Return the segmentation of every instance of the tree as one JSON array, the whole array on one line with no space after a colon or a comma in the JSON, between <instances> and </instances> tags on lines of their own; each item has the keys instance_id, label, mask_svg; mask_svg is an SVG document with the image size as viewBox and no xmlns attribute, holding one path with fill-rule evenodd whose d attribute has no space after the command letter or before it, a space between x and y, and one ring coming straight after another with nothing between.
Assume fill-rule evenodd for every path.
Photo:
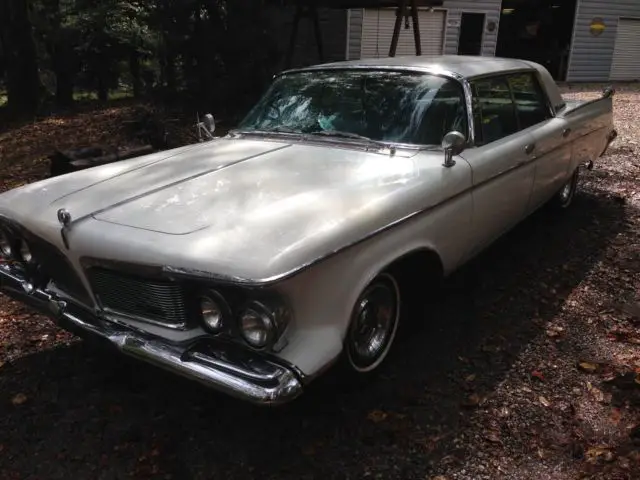
<instances>
[{"instance_id":1,"label":"tree","mask_svg":"<svg viewBox=\"0 0 640 480\"><path fill-rule=\"evenodd\" d=\"M8 93L8 108L12 111L19 114L34 114L39 104L41 88L37 58L29 7L27 0L1 0L0 5L0 41L5 60L7 95Z\"/></svg>"}]
</instances>

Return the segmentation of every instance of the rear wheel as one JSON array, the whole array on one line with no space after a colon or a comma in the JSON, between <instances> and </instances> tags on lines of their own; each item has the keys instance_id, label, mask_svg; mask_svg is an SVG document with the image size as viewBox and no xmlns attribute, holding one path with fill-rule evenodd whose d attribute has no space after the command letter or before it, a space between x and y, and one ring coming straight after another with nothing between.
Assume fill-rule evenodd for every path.
<instances>
[{"instance_id":1,"label":"rear wheel","mask_svg":"<svg viewBox=\"0 0 640 480\"><path fill-rule=\"evenodd\" d=\"M569 179L556 194L552 201L553 206L560 209L565 209L569 207L573 201L577 190L579 177L579 168L577 168Z\"/></svg>"}]
</instances>

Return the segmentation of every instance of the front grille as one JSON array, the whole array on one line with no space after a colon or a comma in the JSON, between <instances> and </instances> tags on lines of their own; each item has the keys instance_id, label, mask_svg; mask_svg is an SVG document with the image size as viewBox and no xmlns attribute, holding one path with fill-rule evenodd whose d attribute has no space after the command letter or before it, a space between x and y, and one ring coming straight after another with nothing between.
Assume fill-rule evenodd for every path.
<instances>
[{"instance_id":1,"label":"front grille","mask_svg":"<svg viewBox=\"0 0 640 480\"><path fill-rule=\"evenodd\" d=\"M97 267L93 267L88 270L88 277L95 295L103 308L112 312L170 326L182 326L186 321L187 317L184 293L180 285L172 282L159 280L151 280Z\"/></svg>"},{"instance_id":2,"label":"front grille","mask_svg":"<svg viewBox=\"0 0 640 480\"><path fill-rule=\"evenodd\" d=\"M87 304L91 303L90 297L79 276L67 258L61 253L57 247L39 238L30 238L29 244L32 251L46 277L50 278L59 289L71 296Z\"/></svg>"}]
</instances>

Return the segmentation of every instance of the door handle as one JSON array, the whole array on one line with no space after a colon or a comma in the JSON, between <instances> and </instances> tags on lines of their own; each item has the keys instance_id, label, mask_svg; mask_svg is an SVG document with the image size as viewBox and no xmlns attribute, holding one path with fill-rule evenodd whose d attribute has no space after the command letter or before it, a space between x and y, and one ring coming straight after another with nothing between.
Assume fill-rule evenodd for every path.
<instances>
[{"instance_id":1,"label":"door handle","mask_svg":"<svg viewBox=\"0 0 640 480\"><path fill-rule=\"evenodd\" d=\"M571 133L572 132L571 128L567 128L565 129L564 129L562 134L563 138L564 138L568 137Z\"/></svg>"},{"instance_id":2,"label":"door handle","mask_svg":"<svg viewBox=\"0 0 640 480\"><path fill-rule=\"evenodd\" d=\"M535 150L535 144L530 144L525 146L525 153L529 155L530 154Z\"/></svg>"}]
</instances>

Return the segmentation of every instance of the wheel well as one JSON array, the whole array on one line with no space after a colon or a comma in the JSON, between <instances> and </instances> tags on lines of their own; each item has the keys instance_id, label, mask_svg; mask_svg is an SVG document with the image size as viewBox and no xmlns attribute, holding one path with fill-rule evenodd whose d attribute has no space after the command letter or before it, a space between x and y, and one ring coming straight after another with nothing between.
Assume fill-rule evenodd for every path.
<instances>
[{"instance_id":1,"label":"wheel well","mask_svg":"<svg viewBox=\"0 0 640 480\"><path fill-rule=\"evenodd\" d=\"M439 282L442 279L444 270L441 259L437 253L432 250L424 248L408 253L397 259L386 269L394 275L398 282L402 293L423 285L427 282L430 284Z\"/></svg>"}]
</instances>

